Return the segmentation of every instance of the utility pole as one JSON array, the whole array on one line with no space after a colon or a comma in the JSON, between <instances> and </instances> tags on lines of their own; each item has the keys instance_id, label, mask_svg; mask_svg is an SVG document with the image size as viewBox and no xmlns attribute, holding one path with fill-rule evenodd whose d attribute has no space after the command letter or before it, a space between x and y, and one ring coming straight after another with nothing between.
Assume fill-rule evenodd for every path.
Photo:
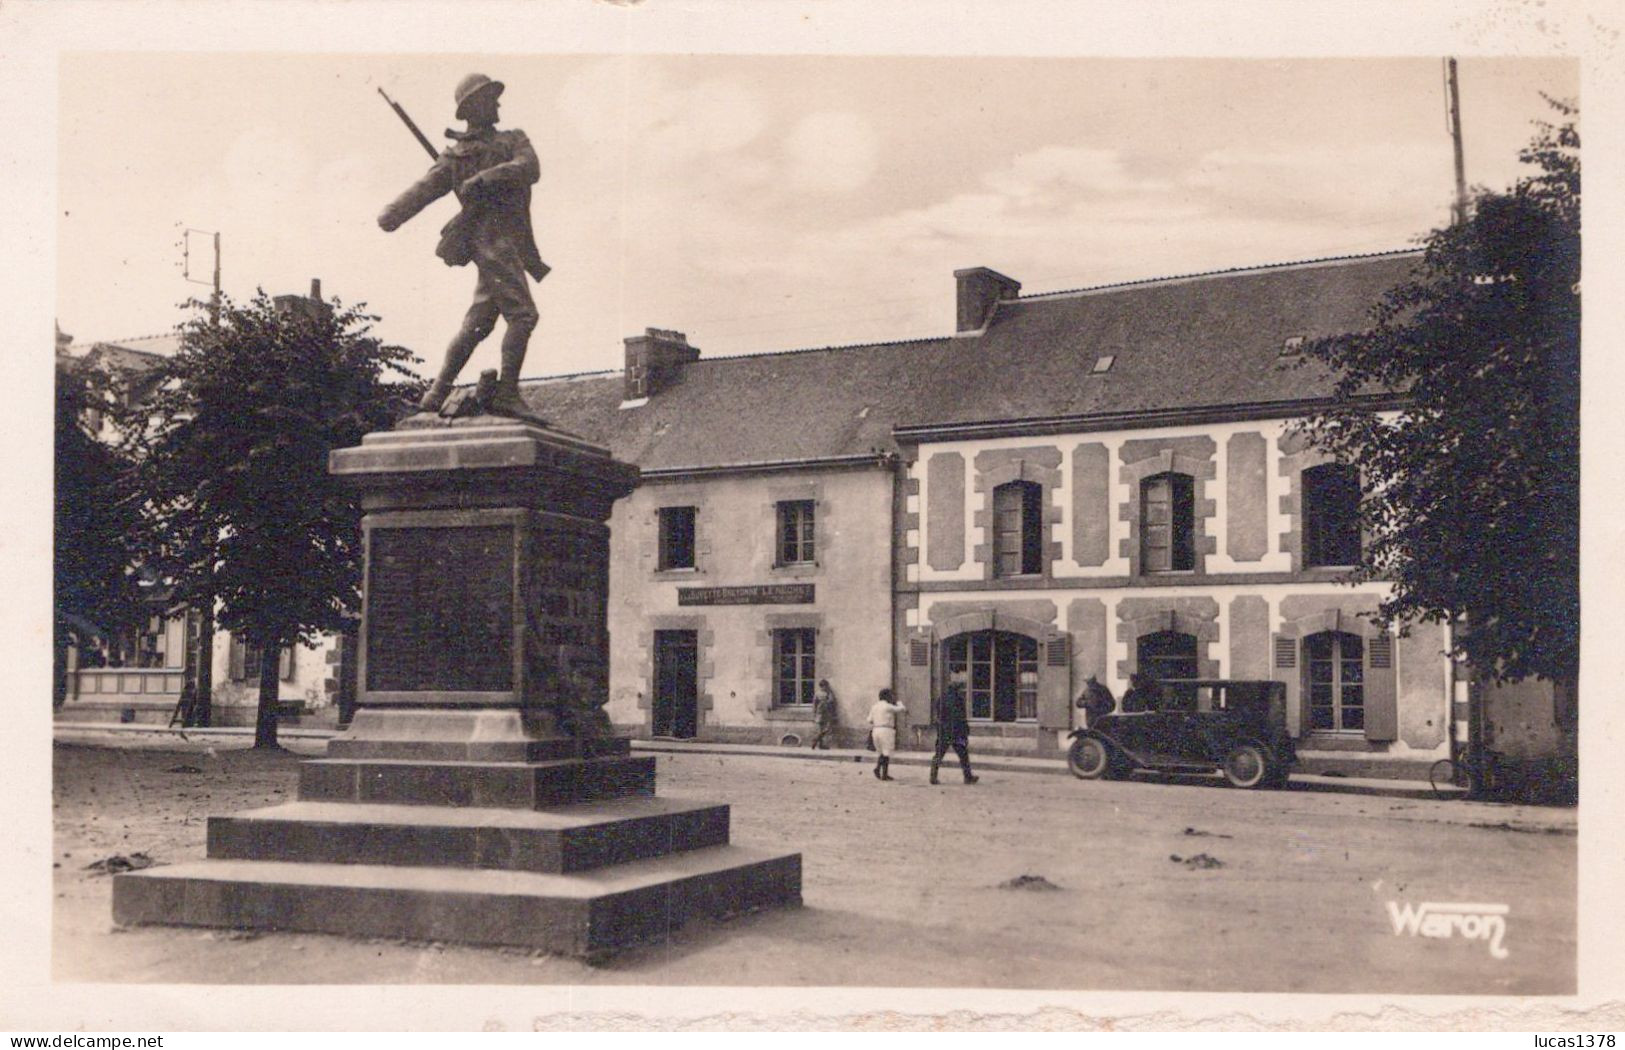
<instances>
[{"instance_id":1,"label":"utility pole","mask_svg":"<svg viewBox=\"0 0 1625 1050\"><path fill-rule=\"evenodd\" d=\"M1446 58L1447 125L1453 141L1455 183L1456 196L1452 211L1452 225L1461 225L1467 220L1467 198L1464 167L1464 158L1456 59Z\"/></svg>"},{"instance_id":2,"label":"utility pole","mask_svg":"<svg viewBox=\"0 0 1625 1050\"><path fill-rule=\"evenodd\" d=\"M205 231L186 228L182 240L184 278L191 283L212 284L210 307L211 325L220 327L222 304L221 277L221 234L217 231ZM215 629L213 588L203 597L196 612L197 631L193 664L194 708L190 724L207 727L212 723L212 654ZM190 238L192 234L212 236L213 262L212 281L206 282L193 277L190 268Z\"/></svg>"}]
</instances>

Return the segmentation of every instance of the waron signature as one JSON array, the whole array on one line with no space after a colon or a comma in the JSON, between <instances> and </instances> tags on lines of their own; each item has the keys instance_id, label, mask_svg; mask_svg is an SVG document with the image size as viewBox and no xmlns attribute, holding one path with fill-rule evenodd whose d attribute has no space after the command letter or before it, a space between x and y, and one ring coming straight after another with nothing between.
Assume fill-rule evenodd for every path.
<instances>
[{"instance_id":1,"label":"waron signature","mask_svg":"<svg viewBox=\"0 0 1625 1050\"><path fill-rule=\"evenodd\" d=\"M1502 943L1506 930L1506 917L1510 909L1505 904L1424 902L1417 905L1405 904L1389 901L1387 907L1395 935L1407 934L1432 938L1450 938L1458 934L1465 939L1486 941L1490 955L1497 959L1505 959L1509 953Z\"/></svg>"}]
</instances>

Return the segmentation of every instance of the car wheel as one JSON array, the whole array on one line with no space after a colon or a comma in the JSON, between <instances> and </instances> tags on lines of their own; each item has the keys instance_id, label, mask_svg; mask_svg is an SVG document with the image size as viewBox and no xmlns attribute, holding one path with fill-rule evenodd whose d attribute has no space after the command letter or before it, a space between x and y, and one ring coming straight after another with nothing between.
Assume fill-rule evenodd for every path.
<instances>
[{"instance_id":1,"label":"car wheel","mask_svg":"<svg viewBox=\"0 0 1625 1050\"><path fill-rule=\"evenodd\" d=\"M1272 763L1268 752L1258 744L1242 743L1231 748L1224 758L1222 772L1227 782L1233 787L1245 789L1255 788L1269 783L1272 776Z\"/></svg>"},{"instance_id":2,"label":"car wheel","mask_svg":"<svg viewBox=\"0 0 1625 1050\"><path fill-rule=\"evenodd\" d=\"M1092 737L1081 737L1074 742L1068 752L1068 767L1072 774L1080 779L1093 780L1106 776L1112 764L1111 756L1106 745L1099 739Z\"/></svg>"}]
</instances>

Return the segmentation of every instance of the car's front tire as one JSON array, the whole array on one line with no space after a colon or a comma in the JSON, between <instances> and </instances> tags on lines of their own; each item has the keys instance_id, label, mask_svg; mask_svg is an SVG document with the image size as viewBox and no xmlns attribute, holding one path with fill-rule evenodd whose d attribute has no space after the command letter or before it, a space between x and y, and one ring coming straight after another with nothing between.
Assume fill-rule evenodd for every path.
<instances>
[{"instance_id":1,"label":"car's front tire","mask_svg":"<svg viewBox=\"0 0 1625 1050\"><path fill-rule=\"evenodd\" d=\"M1272 757L1263 746L1253 743L1242 743L1234 746L1226 753L1221 768L1225 779L1231 786L1242 789L1252 789L1271 784L1276 776Z\"/></svg>"},{"instance_id":2,"label":"car's front tire","mask_svg":"<svg viewBox=\"0 0 1625 1050\"><path fill-rule=\"evenodd\" d=\"M1068 752L1068 766L1071 773L1081 779L1092 780L1104 778L1112 768L1112 757L1106 744L1097 738L1085 736L1075 740Z\"/></svg>"}]
</instances>

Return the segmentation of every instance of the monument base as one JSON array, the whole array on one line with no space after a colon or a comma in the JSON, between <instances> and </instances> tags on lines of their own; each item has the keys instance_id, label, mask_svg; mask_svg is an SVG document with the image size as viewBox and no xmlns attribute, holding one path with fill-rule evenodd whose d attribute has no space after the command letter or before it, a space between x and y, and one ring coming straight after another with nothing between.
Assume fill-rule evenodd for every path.
<instances>
[{"instance_id":1,"label":"monument base","mask_svg":"<svg viewBox=\"0 0 1625 1050\"><path fill-rule=\"evenodd\" d=\"M209 820L206 860L118 875L112 887L115 922L317 932L515 946L593 957L664 936L685 921L801 902L801 856L731 846L728 806L656 799L654 758L631 755L629 741L606 734L608 520L612 503L632 488L637 472L579 438L527 424L480 417L366 436L362 446L333 453L330 466L362 493L367 560L357 711L350 730L330 743L326 757L300 763L297 802Z\"/></svg>"},{"instance_id":2,"label":"monument base","mask_svg":"<svg viewBox=\"0 0 1625 1050\"><path fill-rule=\"evenodd\" d=\"M360 731L331 741L328 757L301 763L297 801L208 820L206 860L118 875L112 889L115 922L327 933L525 947L591 959L665 936L687 921L800 903L801 856L730 845L728 805L655 798L653 757L631 757L627 740L516 739L507 731L519 722L515 712L363 712ZM413 736L412 724L430 731Z\"/></svg>"}]
</instances>

